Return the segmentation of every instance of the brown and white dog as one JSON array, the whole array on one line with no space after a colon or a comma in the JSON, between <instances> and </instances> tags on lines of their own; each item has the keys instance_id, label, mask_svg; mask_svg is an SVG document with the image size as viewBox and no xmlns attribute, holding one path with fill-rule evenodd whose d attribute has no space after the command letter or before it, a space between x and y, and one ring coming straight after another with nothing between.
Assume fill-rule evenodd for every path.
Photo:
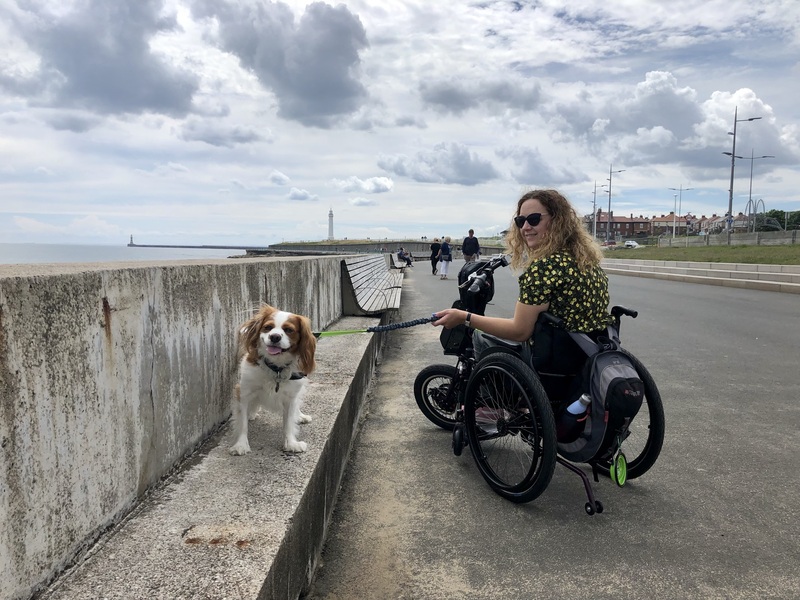
<instances>
[{"instance_id":1,"label":"brown and white dog","mask_svg":"<svg viewBox=\"0 0 800 600\"><path fill-rule=\"evenodd\" d=\"M307 443L297 440L297 423L309 423L312 419L300 411L307 381L306 376L315 369L315 358L316 340L307 317L279 310L265 304L254 316L239 328L239 344L242 355L239 371L239 382L236 386L233 403L234 442L229 450L232 455L244 455L250 452L248 437L248 419L253 419L261 407L283 413L283 451L298 453L306 451Z\"/></svg>"}]
</instances>

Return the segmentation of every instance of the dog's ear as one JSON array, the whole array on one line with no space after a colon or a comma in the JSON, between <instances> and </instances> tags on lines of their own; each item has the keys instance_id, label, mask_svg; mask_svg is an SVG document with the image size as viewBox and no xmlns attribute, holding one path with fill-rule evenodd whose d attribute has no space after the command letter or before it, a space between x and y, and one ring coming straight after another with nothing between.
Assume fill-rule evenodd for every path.
<instances>
[{"instance_id":1,"label":"dog's ear","mask_svg":"<svg viewBox=\"0 0 800 600\"><path fill-rule=\"evenodd\" d=\"M313 334L310 319L298 314L300 326L299 331L300 336L299 347L299 365L302 372L306 374L312 373L316 367L315 358L316 342L316 338Z\"/></svg>"},{"instance_id":2,"label":"dog's ear","mask_svg":"<svg viewBox=\"0 0 800 600\"><path fill-rule=\"evenodd\" d=\"M257 346L261 328L263 322L263 318L260 311L244 323L239 327L238 338L240 350L246 356L248 361L254 364L258 362Z\"/></svg>"}]
</instances>

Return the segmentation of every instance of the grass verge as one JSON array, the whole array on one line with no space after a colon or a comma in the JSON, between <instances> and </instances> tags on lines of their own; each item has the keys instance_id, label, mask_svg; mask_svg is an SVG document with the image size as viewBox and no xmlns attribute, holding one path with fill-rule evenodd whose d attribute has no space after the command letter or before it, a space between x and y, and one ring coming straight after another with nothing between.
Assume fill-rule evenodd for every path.
<instances>
[{"instance_id":1,"label":"grass verge","mask_svg":"<svg viewBox=\"0 0 800 600\"><path fill-rule=\"evenodd\" d=\"M606 258L678 261L711 262L741 263L752 264L800 264L800 244L792 245L759 246L751 245L686 247L687 248L667 247L660 248L647 246L634 249L616 249L612 251L605 251Z\"/></svg>"}]
</instances>

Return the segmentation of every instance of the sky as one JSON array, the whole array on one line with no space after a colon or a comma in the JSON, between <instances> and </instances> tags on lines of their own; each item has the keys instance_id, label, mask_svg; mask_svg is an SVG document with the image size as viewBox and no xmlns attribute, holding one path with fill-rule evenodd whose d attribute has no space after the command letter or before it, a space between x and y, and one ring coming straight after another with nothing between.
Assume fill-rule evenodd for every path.
<instances>
[{"instance_id":1,"label":"sky","mask_svg":"<svg viewBox=\"0 0 800 600\"><path fill-rule=\"evenodd\" d=\"M534 188L558 188L582 216L610 204L615 215L723 214L728 210L734 126L736 134L733 212L747 212L748 199L769 210L800 211L800 3L795 0L633 0L507 1L355 0L344 3L240 0L0 0L0 242L107 244L164 244L261 246L279 242L326 239L332 209L335 239L462 238L470 227L482 238L507 229L521 193Z\"/></svg>"}]
</instances>

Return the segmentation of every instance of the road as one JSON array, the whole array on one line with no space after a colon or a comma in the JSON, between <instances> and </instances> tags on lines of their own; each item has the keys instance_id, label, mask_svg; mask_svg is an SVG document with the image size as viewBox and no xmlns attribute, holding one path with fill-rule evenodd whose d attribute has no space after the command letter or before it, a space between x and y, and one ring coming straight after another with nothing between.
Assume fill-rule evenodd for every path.
<instances>
[{"instance_id":1,"label":"road","mask_svg":"<svg viewBox=\"0 0 800 600\"><path fill-rule=\"evenodd\" d=\"M619 489L606 479L594 485L606 512L589 518L582 510L585 499L579 478L558 467L548 489L531 504L513 505L494 494L479 475L469 451L456 458L450 449L450 434L429 423L416 407L411 387L417 372L429 363L454 361L442 355L436 327L423 326L391 332L378 374L368 413L348 467L310 599L496 599L783 598L800 598L800 518L796 456L800 443L800 361L800 304L794 295L615 276L611 278L612 302L640 310L640 318L623 323L622 342L647 365L659 386L665 407L667 430L661 458L649 473ZM421 267L406 274L400 320L417 318L449 305L456 296L455 282L440 280ZM516 297L516 281L507 269L497 275L498 290L487 314L509 315Z\"/></svg>"}]
</instances>

